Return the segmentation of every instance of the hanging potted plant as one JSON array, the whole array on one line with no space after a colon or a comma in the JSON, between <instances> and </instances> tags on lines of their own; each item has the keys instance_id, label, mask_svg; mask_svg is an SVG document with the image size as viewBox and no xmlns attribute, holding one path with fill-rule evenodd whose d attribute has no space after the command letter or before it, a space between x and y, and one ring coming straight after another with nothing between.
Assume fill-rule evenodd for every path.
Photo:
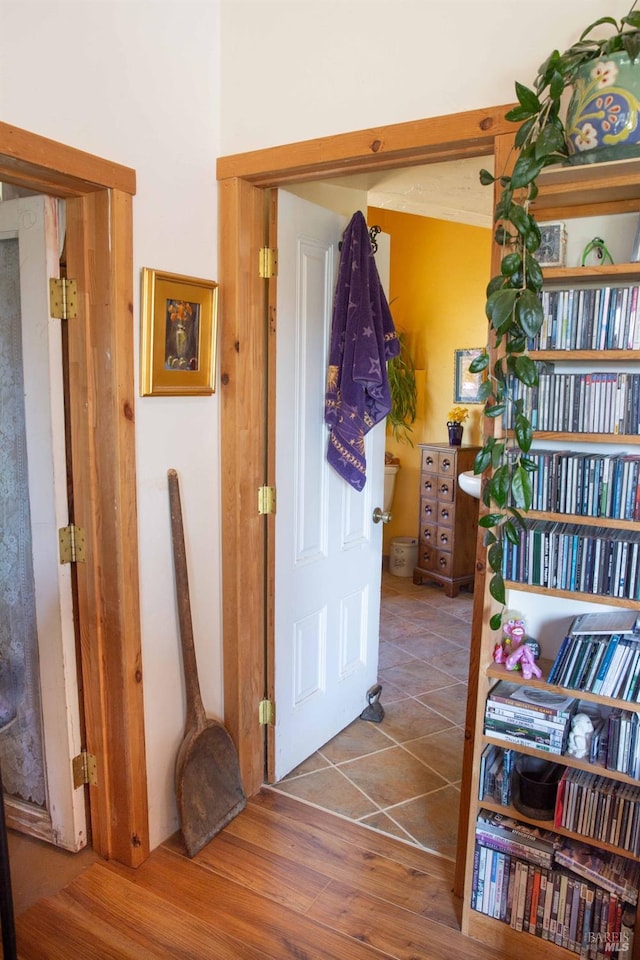
<instances>
[{"instance_id":1,"label":"hanging potted plant","mask_svg":"<svg viewBox=\"0 0 640 960\"><path fill-rule=\"evenodd\" d=\"M495 359L491 367L489 348L471 363L471 372L489 372L480 392L486 418L499 418L511 407L513 438L488 437L475 460L474 473L491 472L483 485L483 501L489 512L478 521L486 530L487 561L492 572L489 592L504 610L506 595L502 570L504 537L517 544L525 524L523 514L531 508L533 463L527 456L532 442L532 426L524 412L524 399L513 400L510 385L516 379L529 388L537 384L537 366L527 354L527 341L538 333L544 316L539 295L543 285L542 270L535 257L542 236L531 207L538 193L537 178L547 166L561 163L590 162L640 154L640 12L634 12L635 4L620 22L604 16L587 27L577 41L562 54L555 49L542 64L531 88L516 82L517 106L507 113L507 119L519 124L514 143L515 156L510 175L481 171L480 181L486 185L498 183L494 239L503 250L500 272L488 285L486 312L494 339ZM565 126L561 118L561 99L570 86L574 91ZM491 618L491 629L501 628L502 610ZM603 28L607 36L594 38Z\"/></svg>"},{"instance_id":2,"label":"hanging potted plant","mask_svg":"<svg viewBox=\"0 0 640 960\"><path fill-rule=\"evenodd\" d=\"M398 338L400 345L400 352L387 363L387 370L392 407L387 417L387 424L391 429L395 439L413 446L413 442L409 434L413 431L411 425L415 421L417 414L417 385L415 371L415 365L408 348L405 333L399 333Z\"/></svg>"}]
</instances>

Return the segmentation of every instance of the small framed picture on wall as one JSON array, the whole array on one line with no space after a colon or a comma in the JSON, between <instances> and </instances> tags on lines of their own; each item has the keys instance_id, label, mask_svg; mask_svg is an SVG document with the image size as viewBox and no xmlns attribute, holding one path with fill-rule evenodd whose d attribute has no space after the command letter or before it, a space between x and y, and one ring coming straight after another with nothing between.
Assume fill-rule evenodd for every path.
<instances>
[{"instance_id":1,"label":"small framed picture on wall","mask_svg":"<svg viewBox=\"0 0 640 960\"><path fill-rule=\"evenodd\" d=\"M541 266L564 266L566 261L566 228L563 222L540 223L541 241L540 245L533 255Z\"/></svg>"},{"instance_id":2,"label":"small framed picture on wall","mask_svg":"<svg viewBox=\"0 0 640 960\"><path fill-rule=\"evenodd\" d=\"M484 373L472 373L469 368L473 360L484 352L482 348L471 348L454 350L454 403L483 403L478 394L484 378Z\"/></svg>"}]
</instances>

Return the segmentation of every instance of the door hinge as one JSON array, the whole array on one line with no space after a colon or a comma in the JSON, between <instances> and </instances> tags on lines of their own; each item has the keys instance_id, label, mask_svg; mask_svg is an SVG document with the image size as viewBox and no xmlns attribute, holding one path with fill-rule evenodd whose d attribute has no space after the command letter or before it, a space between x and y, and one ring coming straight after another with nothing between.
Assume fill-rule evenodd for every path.
<instances>
[{"instance_id":1,"label":"door hinge","mask_svg":"<svg viewBox=\"0 0 640 960\"><path fill-rule=\"evenodd\" d=\"M69 526L59 529L59 549L60 563L63 564L79 562L84 564L85 560L85 533L84 529L71 523Z\"/></svg>"},{"instance_id":2,"label":"door hinge","mask_svg":"<svg viewBox=\"0 0 640 960\"><path fill-rule=\"evenodd\" d=\"M74 789L86 784L93 786L97 786L98 782L97 773L97 763L96 758L93 754L83 751L72 759L72 765Z\"/></svg>"},{"instance_id":3,"label":"door hinge","mask_svg":"<svg viewBox=\"0 0 640 960\"><path fill-rule=\"evenodd\" d=\"M277 276L277 250L268 247L260 248L259 255L259 277L265 279L269 279Z\"/></svg>"},{"instance_id":4,"label":"door hinge","mask_svg":"<svg viewBox=\"0 0 640 960\"><path fill-rule=\"evenodd\" d=\"M49 278L50 304L50 316L54 318L65 320L72 319L77 317L77 285L76 280L61 278Z\"/></svg>"},{"instance_id":5,"label":"door hinge","mask_svg":"<svg viewBox=\"0 0 640 960\"><path fill-rule=\"evenodd\" d=\"M275 487L264 485L259 488L258 493L258 515L276 514L276 491Z\"/></svg>"},{"instance_id":6,"label":"door hinge","mask_svg":"<svg viewBox=\"0 0 640 960\"><path fill-rule=\"evenodd\" d=\"M275 705L270 699L263 699L259 704L259 721L260 725L275 725Z\"/></svg>"}]
</instances>

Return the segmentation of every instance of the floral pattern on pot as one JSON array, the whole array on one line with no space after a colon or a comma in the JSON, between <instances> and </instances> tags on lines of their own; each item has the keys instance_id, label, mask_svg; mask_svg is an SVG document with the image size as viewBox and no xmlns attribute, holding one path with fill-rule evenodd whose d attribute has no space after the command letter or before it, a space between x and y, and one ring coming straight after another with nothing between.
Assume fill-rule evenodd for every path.
<instances>
[{"instance_id":1,"label":"floral pattern on pot","mask_svg":"<svg viewBox=\"0 0 640 960\"><path fill-rule=\"evenodd\" d=\"M606 59L587 63L579 70L567 114L566 127L567 144L571 163L593 162L640 155L640 62L632 63L626 53L613 53Z\"/></svg>"}]
</instances>

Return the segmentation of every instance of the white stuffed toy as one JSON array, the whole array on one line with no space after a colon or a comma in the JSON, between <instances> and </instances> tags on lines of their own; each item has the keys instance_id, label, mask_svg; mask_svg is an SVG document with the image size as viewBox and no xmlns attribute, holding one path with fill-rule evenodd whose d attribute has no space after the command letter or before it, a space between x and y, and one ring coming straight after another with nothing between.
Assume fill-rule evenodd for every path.
<instances>
[{"instance_id":1,"label":"white stuffed toy","mask_svg":"<svg viewBox=\"0 0 640 960\"><path fill-rule=\"evenodd\" d=\"M581 759L588 755L593 727L592 721L586 713L577 713L573 718L570 731L568 745L568 753L576 759Z\"/></svg>"}]
</instances>

